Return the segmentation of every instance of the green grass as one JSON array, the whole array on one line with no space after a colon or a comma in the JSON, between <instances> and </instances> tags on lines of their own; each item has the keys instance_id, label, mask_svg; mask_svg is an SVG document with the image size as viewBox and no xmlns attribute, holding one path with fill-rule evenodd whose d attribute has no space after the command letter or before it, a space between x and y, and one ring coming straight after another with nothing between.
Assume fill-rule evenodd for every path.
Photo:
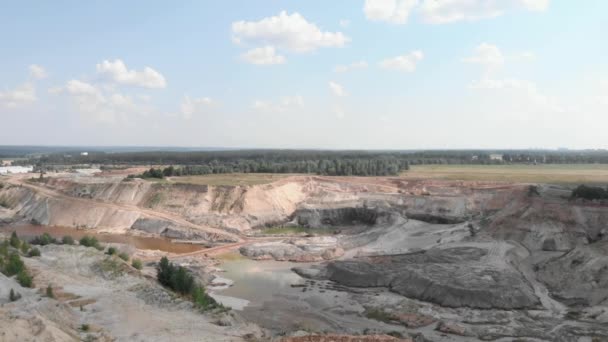
<instances>
[{"instance_id":1,"label":"green grass","mask_svg":"<svg viewBox=\"0 0 608 342\"><path fill-rule=\"evenodd\" d=\"M217 174L194 176L189 176L171 177L170 182L175 183L220 186L235 186L239 185L243 186L252 185L267 184L285 178L294 174L276 174L254 173L232 173L230 174Z\"/></svg>"},{"instance_id":2,"label":"green grass","mask_svg":"<svg viewBox=\"0 0 608 342\"><path fill-rule=\"evenodd\" d=\"M562 164L540 165L519 165L413 165L409 171L403 172L400 176L406 179L431 179L477 181L497 181L527 183L585 184L608 184L608 164Z\"/></svg>"}]
</instances>

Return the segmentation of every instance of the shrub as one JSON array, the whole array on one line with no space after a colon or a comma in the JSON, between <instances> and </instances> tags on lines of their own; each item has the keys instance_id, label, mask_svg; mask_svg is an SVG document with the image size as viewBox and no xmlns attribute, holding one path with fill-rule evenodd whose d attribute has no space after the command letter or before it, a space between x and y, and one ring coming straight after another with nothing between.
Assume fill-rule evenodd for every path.
<instances>
[{"instance_id":1,"label":"shrub","mask_svg":"<svg viewBox=\"0 0 608 342\"><path fill-rule=\"evenodd\" d=\"M20 294L16 292L11 288L9 295L9 300L12 302L19 300L21 297L21 295Z\"/></svg>"},{"instance_id":2,"label":"shrub","mask_svg":"<svg viewBox=\"0 0 608 342\"><path fill-rule=\"evenodd\" d=\"M115 247L109 247L106 252L106 254L111 255L113 255L117 253L117 251Z\"/></svg>"},{"instance_id":3,"label":"shrub","mask_svg":"<svg viewBox=\"0 0 608 342\"><path fill-rule=\"evenodd\" d=\"M608 199L608 191L600 187L592 187L584 185L581 185L574 189L571 196L574 198L581 198L589 200L600 199Z\"/></svg>"},{"instance_id":4,"label":"shrub","mask_svg":"<svg viewBox=\"0 0 608 342\"><path fill-rule=\"evenodd\" d=\"M19 249L21 242L17 235L15 231L13 231L11 235L9 243L14 248Z\"/></svg>"},{"instance_id":5,"label":"shrub","mask_svg":"<svg viewBox=\"0 0 608 342\"><path fill-rule=\"evenodd\" d=\"M24 287L33 287L33 280L32 276L29 275L25 269L23 270L17 274L17 278L16 278L19 284Z\"/></svg>"},{"instance_id":6,"label":"shrub","mask_svg":"<svg viewBox=\"0 0 608 342\"><path fill-rule=\"evenodd\" d=\"M39 249L37 248L33 248L29 250L28 255L30 257L37 257L41 255L41 253Z\"/></svg>"},{"instance_id":7,"label":"shrub","mask_svg":"<svg viewBox=\"0 0 608 342\"><path fill-rule=\"evenodd\" d=\"M90 326L87 324L82 324L80 327L81 330L86 332L87 331L91 330L90 329Z\"/></svg>"},{"instance_id":8,"label":"shrub","mask_svg":"<svg viewBox=\"0 0 608 342\"><path fill-rule=\"evenodd\" d=\"M29 243L25 241L22 241L21 244L21 248L20 246L21 252L26 255L31 247Z\"/></svg>"},{"instance_id":9,"label":"shrub","mask_svg":"<svg viewBox=\"0 0 608 342\"><path fill-rule=\"evenodd\" d=\"M79 244L86 247L93 247L99 250L103 250L102 246L100 245L98 240L94 237L93 237L86 235L80 239Z\"/></svg>"},{"instance_id":10,"label":"shrub","mask_svg":"<svg viewBox=\"0 0 608 342\"><path fill-rule=\"evenodd\" d=\"M124 261L127 262L129 261L130 257L126 252L122 252L118 254L118 257Z\"/></svg>"},{"instance_id":11,"label":"shrub","mask_svg":"<svg viewBox=\"0 0 608 342\"><path fill-rule=\"evenodd\" d=\"M131 264L135 269L140 270L143 268L143 264L142 264L141 260L137 259L133 259Z\"/></svg>"},{"instance_id":12,"label":"shrub","mask_svg":"<svg viewBox=\"0 0 608 342\"><path fill-rule=\"evenodd\" d=\"M50 285L52 284L49 284L46 289L46 296L50 298L55 298L52 286Z\"/></svg>"},{"instance_id":13,"label":"shrub","mask_svg":"<svg viewBox=\"0 0 608 342\"><path fill-rule=\"evenodd\" d=\"M42 245L42 246L50 244L56 244L57 240L47 233L45 233L40 236L34 237L30 242L31 244L38 245Z\"/></svg>"},{"instance_id":14,"label":"shrub","mask_svg":"<svg viewBox=\"0 0 608 342\"><path fill-rule=\"evenodd\" d=\"M157 278L161 284L182 295L190 296L195 306L204 311L216 308L223 308L223 306L217 302L205 292L205 288L195 282L194 278L185 267L176 265L169 262L168 258L163 257L157 267Z\"/></svg>"},{"instance_id":15,"label":"shrub","mask_svg":"<svg viewBox=\"0 0 608 342\"><path fill-rule=\"evenodd\" d=\"M13 252L9 256L3 271L4 274L9 277L19 273L25 270L25 266L18 254Z\"/></svg>"},{"instance_id":16,"label":"shrub","mask_svg":"<svg viewBox=\"0 0 608 342\"><path fill-rule=\"evenodd\" d=\"M67 236L63 236L62 241L63 244L70 245L74 245L74 240L71 236L65 235Z\"/></svg>"}]
</instances>

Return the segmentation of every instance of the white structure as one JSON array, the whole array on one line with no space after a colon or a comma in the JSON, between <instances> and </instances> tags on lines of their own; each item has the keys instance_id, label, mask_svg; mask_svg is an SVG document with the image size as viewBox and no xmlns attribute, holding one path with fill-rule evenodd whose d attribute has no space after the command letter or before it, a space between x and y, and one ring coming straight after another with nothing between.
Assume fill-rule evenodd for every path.
<instances>
[{"instance_id":1,"label":"white structure","mask_svg":"<svg viewBox=\"0 0 608 342\"><path fill-rule=\"evenodd\" d=\"M0 168L0 174L17 174L28 173L33 172L33 166L3 166L1 167Z\"/></svg>"},{"instance_id":2,"label":"white structure","mask_svg":"<svg viewBox=\"0 0 608 342\"><path fill-rule=\"evenodd\" d=\"M503 159L503 155L501 154L491 154L489 155L490 159L491 160L495 160L502 161Z\"/></svg>"},{"instance_id":3,"label":"white structure","mask_svg":"<svg viewBox=\"0 0 608 342\"><path fill-rule=\"evenodd\" d=\"M80 155L83 156L88 156L88 152L81 152Z\"/></svg>"}]
</instances>

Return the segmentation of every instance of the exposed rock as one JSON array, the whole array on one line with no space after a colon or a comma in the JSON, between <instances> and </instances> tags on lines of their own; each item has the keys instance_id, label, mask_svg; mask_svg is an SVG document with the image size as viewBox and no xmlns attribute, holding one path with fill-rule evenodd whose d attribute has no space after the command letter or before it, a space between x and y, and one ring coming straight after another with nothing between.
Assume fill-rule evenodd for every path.
<instances>
[{"instance_id":1,"label":"exposed rock","mask_svg":"<svg viewBox=\"0 0 608 342\"><path fill-rule=\"evenodd\" d=\"M463 336L467 336L466 328L460 325L453 323L448 323L441 321L437 324L436 330L447 334L449 334Z\"/></svg>"},{"instance_id":2,"label":"exposed rock","mask_svg":"<svg viewBox=\"0 0 608 342\"><path fill-rule=\"evenodd\" d=\"M258 243L242 247L240 249L241 254L255 260L265 260L272 259L280 261L306 262L328 260L334 259L343 255L345 250L338 246L336 237L313 237L309 238L292 239L281 241Z\"/></svg>"}]
</instances>

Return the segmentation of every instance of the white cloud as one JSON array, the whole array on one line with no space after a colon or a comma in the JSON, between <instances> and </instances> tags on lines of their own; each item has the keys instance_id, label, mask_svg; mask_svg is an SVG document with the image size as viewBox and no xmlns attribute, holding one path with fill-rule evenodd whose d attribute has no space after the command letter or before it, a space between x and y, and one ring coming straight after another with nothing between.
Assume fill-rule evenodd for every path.
<instances>
[{"instance_id":1,"label":"white cloud","mask_svg":"<svg viewBox=\"0 0 608 342\"><path fill-rule=\"evenodd\" d=\"M350 27L350 20L345 19L341 19L339 22L339 25L344 28L346 28Z\"/></svg>"},{"instance_id":2,"label":"white cloud","mask_svg":"<svg viewBox=\"0 0 608 342\"><path fill-rule=\"evenodd\" d=\"M264 47L256 48L248 51L241 55L241 59L249 63L259 65L270 65L283 64L286 62L286 58L284 56L276 54L275 48L272 46L266 46Z\"/></svg>"},{"instance_id":3,"label":"white cloud","mask_svg":"<svg viewBox=\"0 0 608 342\"><path fill-rule=\"evenodd\" d=\"M335 82L331 81L328 84L330 89L334 96L343 97L348 95L343 86Z\"/></svg>"},{"instance_id":4,"label":"white cloud","mask_svg":"<svg viewBox=\"0 0 608 342\"><path fill-rule=\"evenodd\" d=\"M255 100L252 105L252 109L263 112L285 112L291 109L302 107L304 105L304 101L303 97L299 95L293 96L287 96L282 98L278 101L276 103L271 101Z\"/></svg>"},{"instance_id":5,"label":"white cloud","mask_svg":"<svg viewBox=\"0 0 608 342\"><path fill-rule=\"evenodd\" d=\"M508 11L515 10L542 11L546 10L549 6L550 0L444 0L440 1L434 0L424 0L419 9L423 19L428 23L439 24L450 23L460 21L472 21L500 16Z\"/></svg>"},{"instance_id":6,"label":"white cloud","mask_svg":"<svg viewBox=\"0 0 608 342\"><path fill-rule=\"evenodd\" d=\"M394 70L406 72L412 72L416 70L417 63L422 60L424 56L423 52L419 50L415 50L407 54L383 60L379 64L381 68Z\"/></svg>"},{"instance_id":7,"label":"white cloud","mask_svg":"<svg viewBox=\"0 0 608 342\"><path fill-rule=\"evenodd\" d=\"M36 89L32 83L25 83L12 90L0 91L0 103L4 106L12 108L32 103L37 100L36 93Z\"/></svg>"},{"instance_id":8,"label":"white cloud","mask_svg":"<svg viewBox=\"0 0 608 342\"><path fill-rule=\"evenodd\" d=\"M305 52L314 50L325 47L341 47L347 44L351 40L341 32L323 32L316 24L308 22L303 16L296 12L290 15L286 11L282 11L276 16L268 17L256 22L254 21L238 21L232 23L233 41L238 43L249 42L255 44L259 44L268 45L295 52Z\"/></svg>"},{"instance_id":9,"label":"white cloud","mask_svg":"<svg viewBox=\"0 0 608 342\"><path fill-rule=\"evenodd\" d=\"M535 108L550 112L563 112L564 108L554 99L542 93L534 82L526 80L516 79L511 78L505 79L493 79L486 78L473 82L470 86L471 89L483 90L499 92L503 97L512 99L512 102L517 102L521 103L521 108L535 109Z\"/></svg>"},{"instance_id":10,"label":"white cloud","mask_svg":"<svg viewBox=\"0 0 608 342\"><path fill-rule=\"evenodd\" d=\"M487 71L498 68L503 66L505 62L505 58L503 54L499 48L495 45L490 44L486 43L482 43L476 47L474 52L472 56L463 59L464 62L469 63L478 64L484 67Z\"/></svg>"},{"instance_id":11,"label":"white cloud","mask_svg":"<svg viewBox=\"0 0 608 342\"><path fill-rule=\"evenodd\" d=\"M137 86L148 88L166 88L166 81L163 75L157 71L149 67L145 67L142 71L128 70L124 62L119 59L112 61L104 60L103 62L96 65L97 72L101 74L109 76L112 81L121 84Z\"/></svg>"},{"instance_id":12,"label":"white cloud","mask_svg":"<svg viewBox=\"0 0 608 342\"><path fill-rule=\"evenodd\" d=\"M96 122L111 123L115 123L119 120L126 121L130 115L146 115L154 110L149 106L136 102L132 97L115 92L105 93L97 87L89 83L78 80L69 80L64 87L56 87L49 89L50 93L58 94L63 93L67 94L72 103L73 107L86 118Z\"/></svg>"},{"instance_id":13,"label":"white cloud","mask_svg":"<svg viewBox=\"0 0 608 342\"><path fill-rule=\"evenodd\" d=\"M33 64L29 66L29 68L30 76L35 79L43 79L49 76L46 71L43 67L35 64Z\"/></svg>"},{"instance_id":14,"label":"white cloud","mask_svg":"<svg viewBox=\"0 0 608 342\"><path fill-rule=\"evenodd\" d=\"M334 72L338 73L342 73L357 69L367 68L369 64L365 61L358 61L347 65L339 65L334 68Z\"/></svg>"},{"instance_id":15,"label":"white cloud","mask_svg":"<svg viewBox=\"0 0 608 342\"><path fill-rule=\"evenodd\" d=\"M375 21L384 21L396 24L402 24L406 23L411 12L418 4L418 0L366 0L364 6L364 12L368 20Z\"/></svg>"},{"instance_id":16,"label":"white cloud","mask_svg":"<svg viewBox=\"0 0 608 342\"><path fill-rule=\"evenodd\" d=\"M187 120L191 119L194 114L202 110L203 107L208 107L214 103L209 97L196 98L192 99L187 94L183 99L180 105L180 112L183 118Z\"/></svg>"}]
</instances>

